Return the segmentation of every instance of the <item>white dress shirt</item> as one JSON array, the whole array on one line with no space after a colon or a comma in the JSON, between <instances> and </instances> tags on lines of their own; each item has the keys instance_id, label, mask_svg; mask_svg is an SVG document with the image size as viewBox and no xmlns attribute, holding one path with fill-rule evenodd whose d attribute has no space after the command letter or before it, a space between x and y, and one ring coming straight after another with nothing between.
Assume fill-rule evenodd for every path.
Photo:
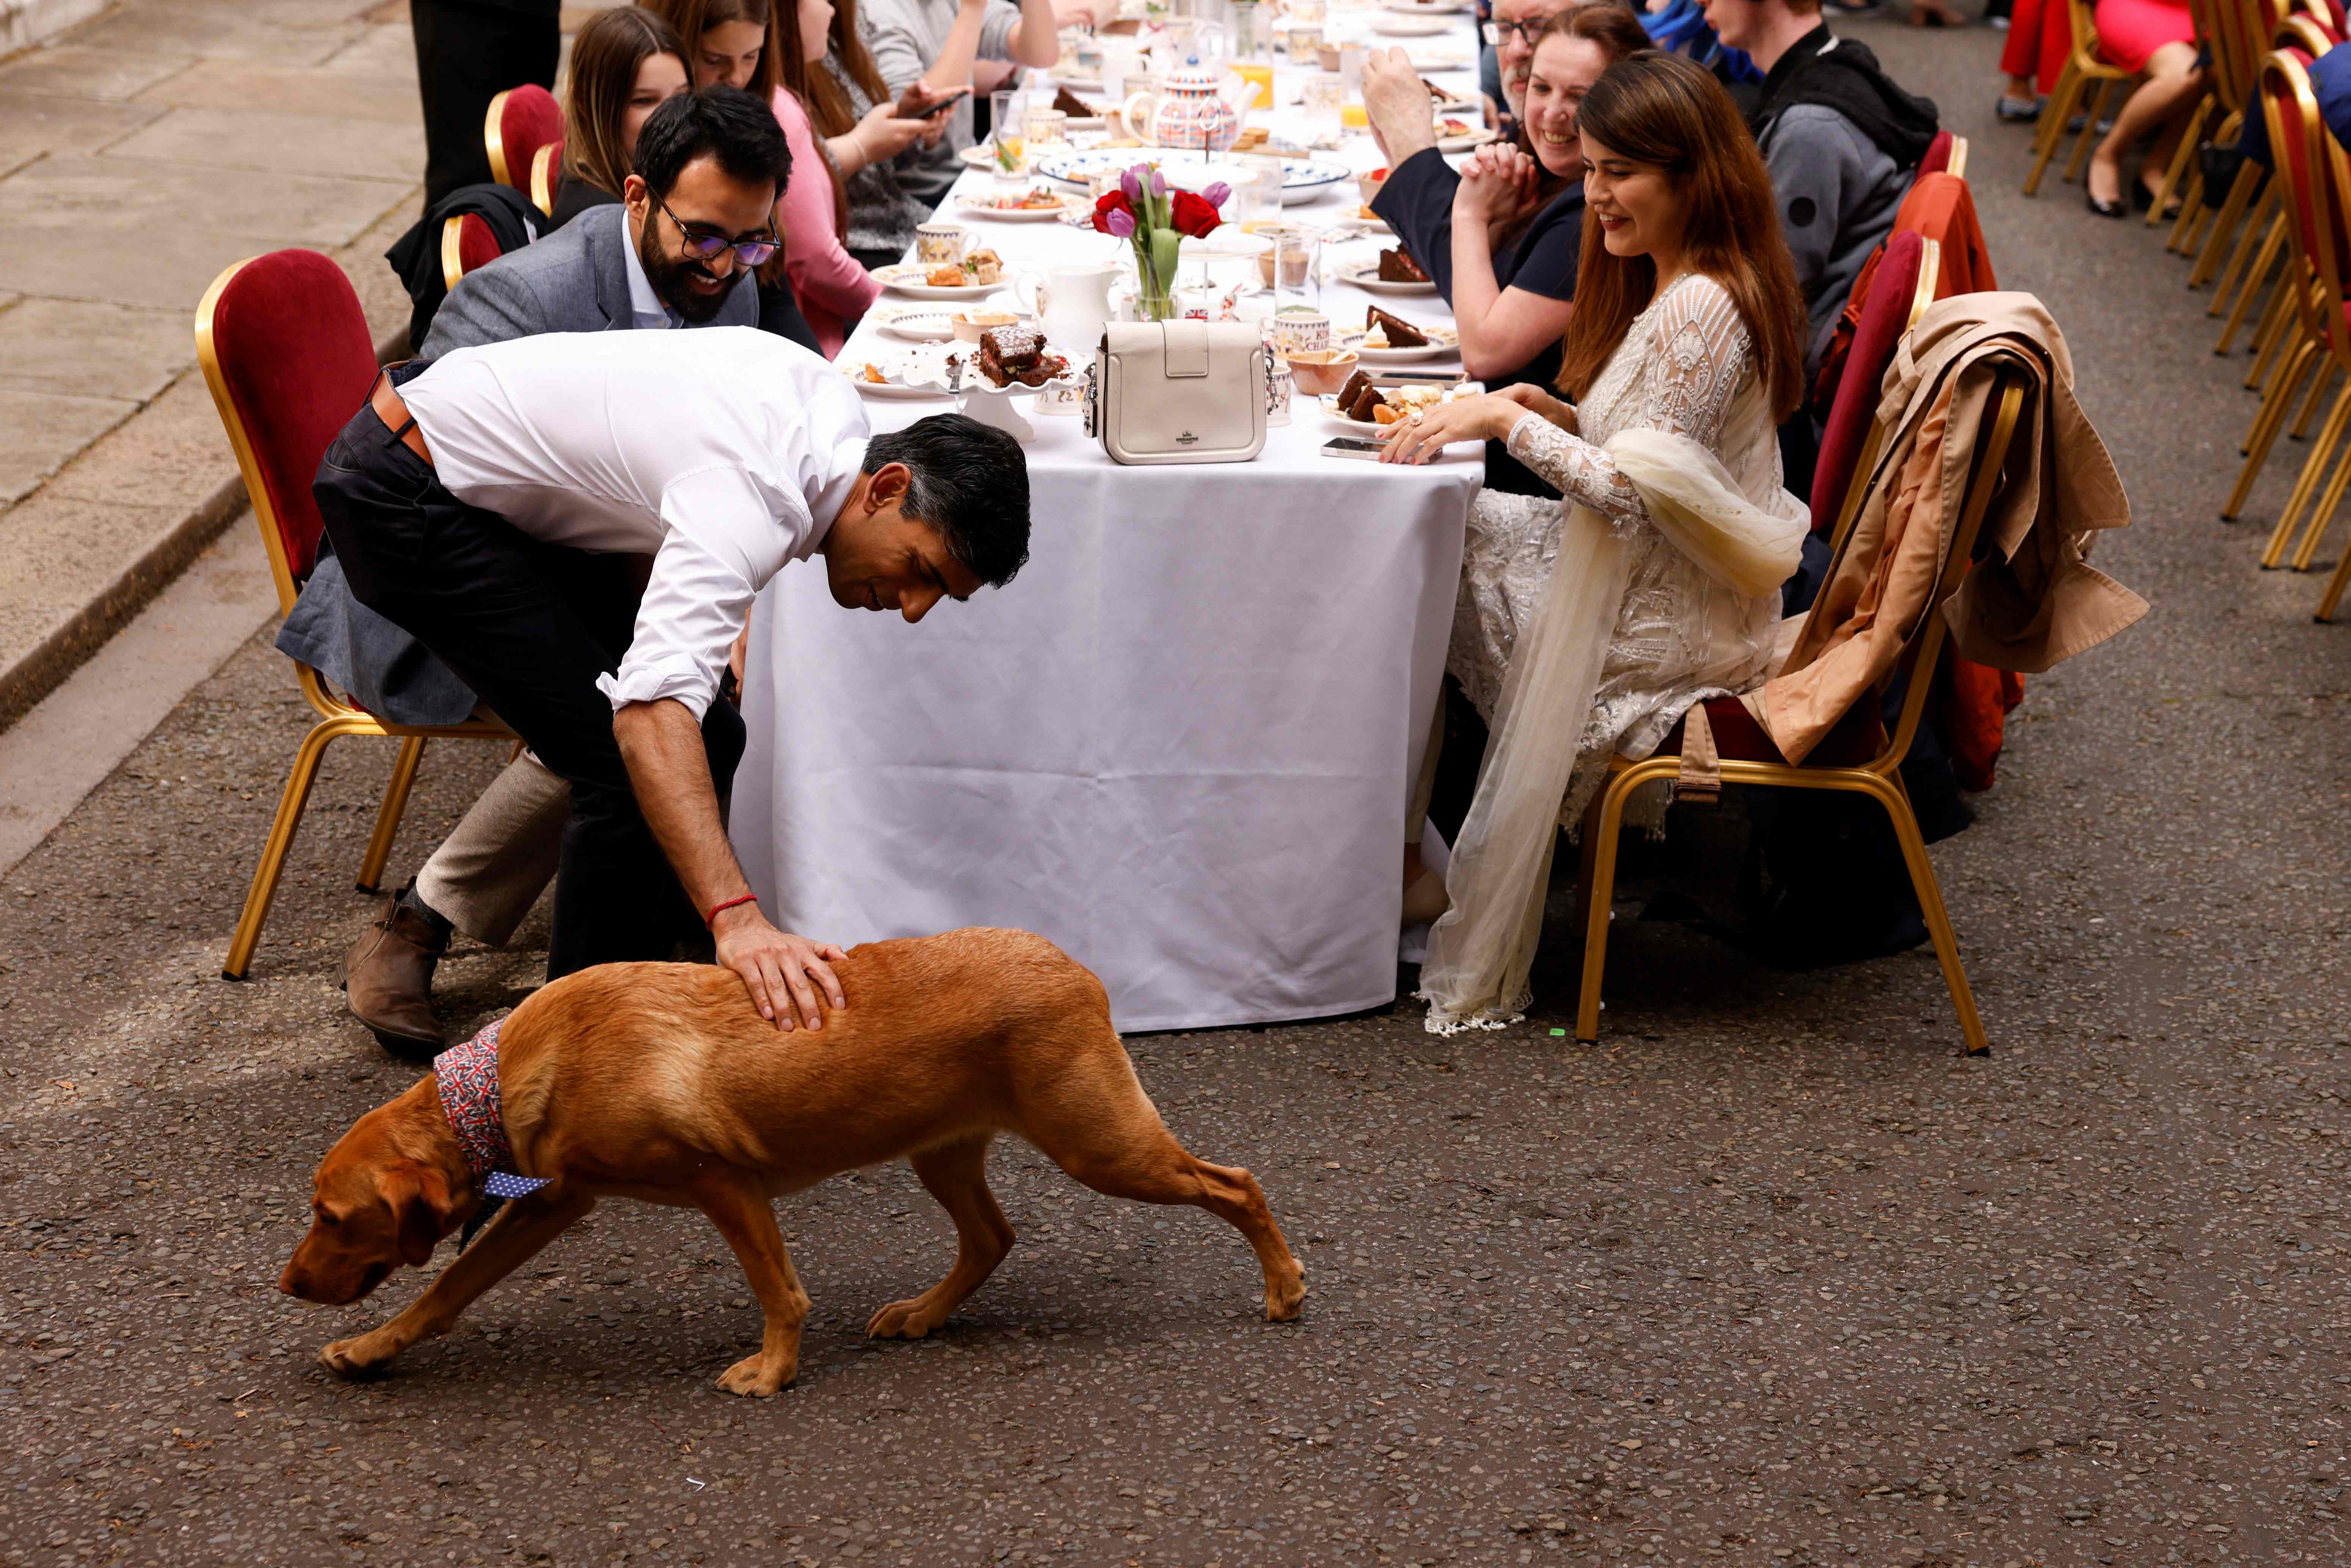
<instances>
[{"instance_id":1,"label":"white dress shirt","mask_svg":"<svg viewBox=\"0 0 2351 1568\"><path fill-rule=\"evenodd\" d=\"M684 318L669 307L655 291L643 269L635 235L624 209L622 223L623 247L633 328L640 329L675 329L684 327Z\"/></svg>"},{"instance_id":2,"label":"white dress shirt","mask_svg":"<svg viewBox=\"0 0 2351 1568\"><path fill-rule=\"evenodd\" d=\"M548 334L454 350L400 390L425 440L440 482L458 499L500 515L534 539L591 551L654 555L631 645L616 674L598 681L614 706L673 697L701 717L755 595L782 566L814 554L853 486L864 455L868 428L859 396L825 360L789 340L750 328Z\"/></svg>"}]
</instances>

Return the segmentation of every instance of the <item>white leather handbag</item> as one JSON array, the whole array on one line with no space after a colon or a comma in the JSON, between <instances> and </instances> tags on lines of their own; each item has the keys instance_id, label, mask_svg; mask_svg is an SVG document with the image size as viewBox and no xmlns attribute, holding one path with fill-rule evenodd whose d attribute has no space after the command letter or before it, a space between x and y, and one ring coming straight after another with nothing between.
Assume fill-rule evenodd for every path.
<instances>
[{"instance_id":1,"label":"white leather handbag","mask_svg":"<svg viewBox=\"0 0 2351 1568\"><path fill-rule=\"evenodd\" d=\"M1246 462L1256 457L1265 444L1270 365L1259 327L1249 323L1176 320L1108 325L1085 389L1087 431L1099 437L1112 460L1127 465Z\"/></svg>"}]
</instances>

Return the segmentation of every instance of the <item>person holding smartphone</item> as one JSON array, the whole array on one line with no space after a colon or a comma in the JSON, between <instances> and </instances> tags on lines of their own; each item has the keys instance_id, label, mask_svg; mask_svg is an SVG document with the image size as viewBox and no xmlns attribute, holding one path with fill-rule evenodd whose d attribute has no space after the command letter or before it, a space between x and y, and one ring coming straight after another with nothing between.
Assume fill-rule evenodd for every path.
<instances>
[{"instance_id":1,"label":"person holding smartphone","mask_svg":"<svg viewBox=\"0 0 2351 1568\"><path fill-rule=\"evenodd\" d=\"M969 90L976 59L1002 60L1017 67L1049 68L1059 57L1059 19L1051 0L872 0L866 8L872 57L886 89L900 95L901 115L932 112L946 103L946 94L966 90L947 110L946 134L932 145L915 144L899 154L896 168L901 186L921 217L935 208L962 171L957 154L975 141Z\"/></svg>"}]
</instances>

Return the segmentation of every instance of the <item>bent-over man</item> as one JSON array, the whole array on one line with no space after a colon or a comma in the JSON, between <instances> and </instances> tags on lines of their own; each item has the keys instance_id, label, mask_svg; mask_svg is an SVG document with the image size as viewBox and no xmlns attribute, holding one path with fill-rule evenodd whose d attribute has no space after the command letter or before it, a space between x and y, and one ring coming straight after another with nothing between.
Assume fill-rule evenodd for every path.
<instances>
[{"instance_id":1,"label":"bent-over man","mask_svg":"<svg viewBox=\"0 0 2351 1568\"><path fill-rule=\"evenodd\" d=\"M958 415L937 415L870 441L859 397L825 361L793 343L749 328L549 335L473 347L388 373L326 453L313 491L356 599L412 633L473 688L573 790L556 889L549 978L601 962L665 957L680 936L705 925L767 1018L820 1028L816 988L841 1006L831 948L778 930L761 915L727 842L717 806L744 746L742 720L715 694L755 593L785 564L821 555L836 602L920 620L940 601L1008 581L1028 554L1029 491L1024 455L1010 436Z\"/></svg>"}]
</instances>

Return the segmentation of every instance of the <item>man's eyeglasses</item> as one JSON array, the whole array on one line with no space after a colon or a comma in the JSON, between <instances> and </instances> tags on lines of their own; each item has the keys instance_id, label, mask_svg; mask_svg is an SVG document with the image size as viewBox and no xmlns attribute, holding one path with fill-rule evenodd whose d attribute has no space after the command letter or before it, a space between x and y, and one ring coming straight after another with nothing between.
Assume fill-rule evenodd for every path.
<instances>
[{"instance_id":1,"label":"man's eyeglasses","mask_svg":"<svg viewBox=\"0 0 2351 1568\"><path fill-rule=\"evenodd\" d=\"M682 237L682 250L685 256L696 260L710 260L730 247L735 254L736 265L747 268L758 267L773 256L779 247L778 241L772 238L733 240L724 235L691 228L673 213L660 198L655 197L655 204L678 228Z\"/></svg>"},{"instance_id":2,"label":"man's eyeglasses","mask_svg":"<svg viewBox=\"0 0 2351 1568\"><path fill-rule=\"evenodd\" d=\"M1546 17L1540 17L1533 20L1520 22L1487 21L1481 25L1481 36L1488 46L1499 47L1507 36L1514 36L1522 46L1531 47L1538 35L1550 20Z\"/></svg>"}]
</instances>

